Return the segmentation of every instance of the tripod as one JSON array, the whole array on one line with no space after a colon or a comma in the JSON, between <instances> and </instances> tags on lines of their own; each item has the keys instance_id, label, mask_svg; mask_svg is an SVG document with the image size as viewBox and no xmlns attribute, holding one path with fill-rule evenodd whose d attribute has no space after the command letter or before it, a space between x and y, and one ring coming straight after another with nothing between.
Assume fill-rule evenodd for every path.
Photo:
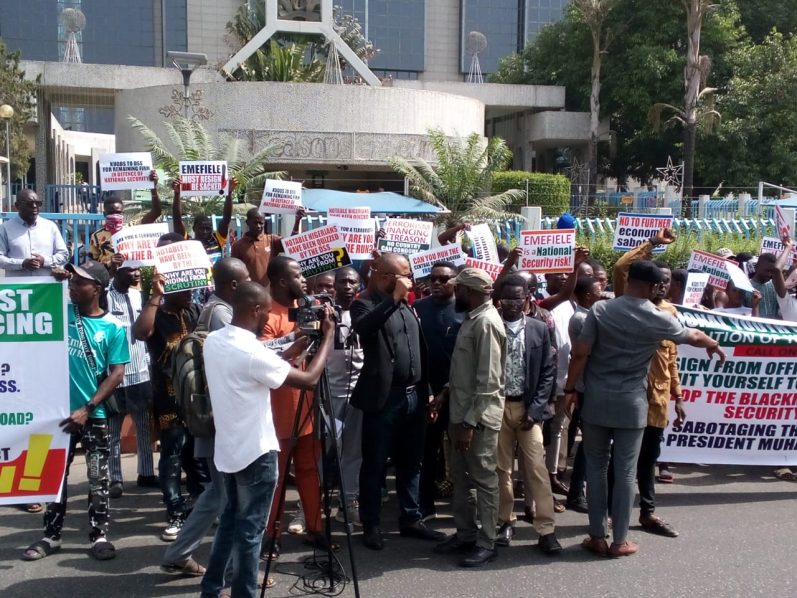
<instances>
[{"instance_id":1,"label":"tripod","mask_svg":"<svg viewBox=\"0 0 797 598\"><path fill-rule=\"evenodd\" d=\"M340 498L345 501L345 489L338 449L337 424L331 402L328 377L325 369L322 374L316 389L314 405L316 431L319 435L323 451L329 442L339 483ZM337 560L333 553L333 546L331 538L331 487L330 476L322 471L322 504L325 521L324 535L326 540L327 561L322 565L324 576L328 584L323 588L323 592L317 591L313 593L332 593L338 591L337 584L345 582L345 578L339 580L335 567ZM260 597L264 598L269 574L272 564L277 535L276 530L280 527L286 495L287 485L283 479L276 507L278 515L274 525L274 530L269 539L268 555ZM283 473L286 477L293 460L300 430L306 422L301 416L308 392L303 390L300 395L291 435L287 459ZM344 501L342 508L345 526L347 548L351 569L351 577L354 587L355 598L360 598L360 594L352 541L352 524L349 520L349 514ZM314 359L318 338L312 340L308 353L310 360ZM313 412L308 410L307 418Z\"/></svg>"}]
</instances>

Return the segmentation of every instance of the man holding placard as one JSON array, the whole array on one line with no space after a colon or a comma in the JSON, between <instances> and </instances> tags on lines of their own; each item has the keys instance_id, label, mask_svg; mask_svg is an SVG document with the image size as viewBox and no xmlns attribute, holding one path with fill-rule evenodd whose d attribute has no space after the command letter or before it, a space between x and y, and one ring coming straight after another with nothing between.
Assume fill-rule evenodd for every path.
<instances>
[{"instance_id":1,"label":"man holding placard","mask_svg":"<svg viewBox=\"0 0 797 598\"><path fill-rule=\"evenodd\" d=\"M238 241L233 244L231 250L231 256L242 260L246 265L252 280L266 287L270 284L267 272L271 258L283 252L282 236L265 232L265 218L259 208L253 208L246 212L246 222L247 230ZM290 236L298 235L300 229L301 221L305 214L304 208L300 206L295 209L295 222Z\"/></svg>"},{"instance_id":2,"label":"man holding placard","mask_svg":"<svg viewBox=\"0 0 797 598\"><path fill-rule=\"evenodd\" d=\"M211 218L206 215L199 215L194 218L193 225L194 239L202 243L212 262L218 261L223 255L226 244L233 212L233 194L236 184L235 178L223 181L227 191L226 199L224 203L222 218L219 223L217 228L214 232ZM188 239L182 216L182 193L184 185L182 178L179 177L172 182L173 196L172 212L174 231ZM194 164L181 162L181 169L186 164Z\"/></svg>"}]
</instances>

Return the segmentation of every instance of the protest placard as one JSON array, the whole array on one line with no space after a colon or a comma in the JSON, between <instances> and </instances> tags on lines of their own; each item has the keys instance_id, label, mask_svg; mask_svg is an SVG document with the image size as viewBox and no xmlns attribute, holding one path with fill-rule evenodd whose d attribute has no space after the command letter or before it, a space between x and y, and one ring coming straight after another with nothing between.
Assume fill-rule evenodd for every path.
<instances>
[{"instance_id":1,"label":"protest placard","mask_svg":"<svg viewBox=\"0 0 797 598\"><path fill-rule=\"evenodd\" d=\"M78 341L68 342L67 283L54 281L51 277L26 278L4 278L0 284L0 422L0 505L23 504L54 501L58 499L65 472L70 436L59 427L59 422L70 415L68 354L78 351L82 356L82 349Z\"/></svg>"},{"instance_id":2,"label":"protest placard","mask_svg":"<svg viewBox=\"0 0 797 598\"><path fill-rule=\"evenodd\" d=\"M465 259L465 266L475 268L485 271L489 274L494 282L503 269L501 264L478 259L467 257Z\"/></svg>"},{"instance_id":3,"label":"protest placard","mask_svg":"<svg viewBox=\"0 0 797 598\"><path fill-rule=\"evenodd\" d=\"M100 184L102 191L129 190L154 189L155 182L149 179L153 166L151 154L147 152L133 152L131 153L123 153L101 154L99 158Z\"/></svg>"},{"instance_id":4,"label":"protest placard","mask_svg":"<svg viewBox=\"0 0 797 598\"><path fill-rule=\"evenodd\" d=\"M383 227L384 237L378 239L377 246L380 251L385 252L399 253L407 256L430 249L434 223L425 221L402 219L388 219Z\"/></svg>"},{"instance_id":5,"label":"protest placard","mask_svg":"<svg viewBox=\"0 0 797 598\"><path fill-rule=\"evenodd\" d=\"M226 161L179 161L179 169L181 194L185 196L209 197L227 194L229 181Z\"/></svg>"},{"instance_id":6,"label":"protest placard","mask_svg":"<svg viewBox=\"0 0 797 598\"><path fill-rule=\"evenodd\" d=\"M783 251L785 246L783 244L779 239L772 237L763 237L761 243L760 254L769 253L773 254L776 256L780 256ZM793 247L787 259L786 266L787 268L791 266L794 260L797 256L797 248Z\"/></svg>"},{"instance_id":7,"label":"protest placard","mask_svg":"<svg viewBox=\"0 0 797 598\"><path fill-rule=\"evenodd\" d=\"M557 229L553 230L531 230L521 231L520 246L523 252L520 262L520 270L532 270L535 274L557 273L568 273L573 271L575 256L575 241L576 233L575 229Z\"/></svg>"},{"instance_id":8,"label":"protest placard","mask_svg":"<svg viewBox=\"0 0 797 598\"><path fill-rule=\"evenodd\" d=\"M659 215L624 213L620 212L614 230L613 249L617 251L628 251L637 247L654 236L663 228L671 228L673 220L673 215ZM657 246L653 251L657 253L666 251L666 246Z\"/></svg>"},{"instance_id":9,"label":"protest placard","mask_svg":"<svg viewBox=\"0 0 797 598\"><path fill-rule=\"evenodd\" d=\"M700 304L706 287L709 283L710 274L702 272L692 272L688 274L686 282L684 296L682 304L686 306L692 306Z\"/></svg>"},{"instance_id":10,"label":"protest placard","mask_svg":"<svg viewBox=\"0 0 797 598\"><path fill-rule=\"evenodd\" d=\"M704 350L686 345L679 345L678 368L687 416L685 423L674 425L674 412L670 414L670 426L665 430L660 460L664 462L719 464L788 466L797 463L797 324L778 320L768 320L678 307L678 317L687 327L701 330L719 342L726 354L726 362L708 358Z\"/></svg>"},{"instance_id":11,"label":"protest placard","mask_svg":"<svg viewBox=\"0 0 797 598\"><path fill-rule=\"evenodd\" d=\"M299 262L302 273L305 277L313 276L320 273L333 270L351 264L351 259L348 253L343 239L337 226L329 225L311 231L283 239L285 254Z\"/></svg>"},{"instance_id":12,"label":"protest placard","mask_svg":"<svg viewBox=\"0 0 797 598\"><path fill-rule=\"evenodd\" d=\"M298 208L302 207L302 183L294 181L285 181L266 179L259 212L264 214L268 213L275 214L294 214Z\"/></svg>"},{"instance_id":13,"label":"protest placard","mask_svg":"<svg viewBox=\"0 0 797 598\"><path fill-rule=\"evenodd\" d=\"M449 262L456 266L464 265L465 261L465 257L461 250L460 246L456 244L452 244L413 254L409 258L410 263L414 277L416 281L426 277L430 275L433 264L437 262Z\"/></svg>"},{"instance_id":14,"label":"protest placard","mask_svg":"<svg viewBox=\"0 0 797 598\"><path fill-rule=\"evenodd\" d=\"M201 241L190 240L170 244L154 249L157 272L165 276L164 292L167 294L177 292L213 286L210 260Z\"/></svg>"},{"instance_id":15,"label":"protest placard","mask_svg":"<svg viewBox=\"0 0 797 598\"><path fill-rule=\"evenodd\" d=\"M144 266L151 266L155 264L154 250L161 236L169 232L168 224L164 222L125 227L112 235L112 242L115 252L125 256L125 260L122 266L132 268Z\"/></svg>"},{"instance_id":16,"label":"protest placard","mask_svg":"<svg viewBox=\"0 0 797 598\"><path fill-rule=\"evenodd\" d=\"M728 287L728 282L732 280L736 288L742 291L752 292L753 288L747 275L735 264L716 255L706 252L694 249L691 253L687 268L690 271L694 270L710 274L708 283L720 290L724 290Z\"/></svg>"},{"instance_id":17,"label":"protest placard","mask_svg":"<svg viewBox=\"0 0 797 598\"><path fill-rule=\"evenodd\" d=\"M375 224L371 217L369 207L353 207L351 208L329 208L327 215L327 223L337 226L343 238L350 259L357 260L371 259L371 254L374 248L375 232Z\"/></svg>"},{"instance_id":18,"label":"protest placard","mask_svg":"<svg viewBox=\"0 0 797 598\"><path fill-rule=\"evenodd\" d=\"M793 239L794 235L793 231L794 227L794 210L784 210L780 205L775 205L775 210L777 229L780 237L787 235ZM787 214L791 215L790 219Z\"/></svg>"},{"instance_id":19,"label":"protest placard","mask_svg":"<svg viewBox=\"0 0 797 598\"><path fill-rule=\"evenodd\" d=\"M494 237L491 229L488 224L483 223L476 225L472 225L470 229L465 231L465 233L472 243L472 253L474 258L483 260L489 262L498 263L500 262Z\"/></svg>"}]
</instances>

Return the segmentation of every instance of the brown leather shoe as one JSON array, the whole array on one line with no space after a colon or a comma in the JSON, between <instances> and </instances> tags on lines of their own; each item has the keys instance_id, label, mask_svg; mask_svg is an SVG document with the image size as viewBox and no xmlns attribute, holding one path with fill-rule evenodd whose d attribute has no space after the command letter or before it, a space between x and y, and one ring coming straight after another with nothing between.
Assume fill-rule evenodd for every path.
<instances>
[{"instance_id":1,"label":"brown leather shoe","mask_svg":"<svg viewBox=\"0 0 797 598\"><path fill-rule=\"evenodd\" d=\"M590 536L583 540L581 545L584 549L589 551L598 556L604 557L608 556L609 550L609 546L605 539Z\"/></svg>"},{"instance_id":2,"label":"brown leather shoe","mask_svg":"<svg viewBox=\"0 0 797 598\"><path fill-rule=\"evenodd\" d=\"M637 543L629 541L626 541L620 544L616 544L614 543L609 547L608 556L612 558L616 558L626 556L630 556L638 552L639 548Z\"/></svg>"}]
</instances>

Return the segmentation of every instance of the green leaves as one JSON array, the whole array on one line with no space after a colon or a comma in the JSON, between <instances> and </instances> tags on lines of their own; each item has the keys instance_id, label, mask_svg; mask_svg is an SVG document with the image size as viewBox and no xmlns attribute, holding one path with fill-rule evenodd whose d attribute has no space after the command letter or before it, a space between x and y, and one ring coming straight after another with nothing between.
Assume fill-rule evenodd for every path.
<instances>
[{"instance_id":1,"label":"green leaves","mask_svg":"<svg viewBox=\"0 0 797 598\"><path fill-rule=\"evenodd\" d=\"M38 90L38 81L25 81L24 72L20 68L20 52L10 52L0 37L0 105L8 103L14 110L14 115L9 122L10 138L11 177L15 179L25 174L28 170L32 156L31 147L27 140L25 133L25 127L27 123L34 119L36 107L35 100ZM0 120L0 155L5 155L5 121Z\"/></svg>"}]
</instances>

